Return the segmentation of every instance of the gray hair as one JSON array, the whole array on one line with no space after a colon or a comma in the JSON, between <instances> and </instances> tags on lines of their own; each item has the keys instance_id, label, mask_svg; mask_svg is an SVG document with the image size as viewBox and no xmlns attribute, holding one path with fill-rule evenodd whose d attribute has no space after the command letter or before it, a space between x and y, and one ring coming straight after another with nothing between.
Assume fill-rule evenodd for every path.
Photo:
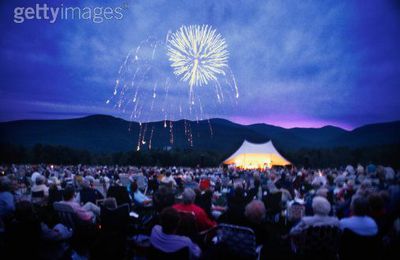
<instances>
[{"instance_id":1,"label":"gray hair","mask_svg":"<svg viewBox=\"0 0 400 260\"><path fill-rule=\"evenodd\" d=\"M329 190L327 188L321 187L323 188L319 188L316 192L316 196L318 196L322 197L327 198Z\"/></svg>"},{"instance_id":2,"label":"gray hair","mask_svg":"<svg viewBox=\"0 0 400 260\"><path fill-rule=\"evenodd\" d=\"M265 217L266 213L266 209L264 204L262 201L258 200L252 200L245 208L245 215L251 222L256 223L261 223Z\"/></svg>"},{"instance_id":3,"label":"gray hair","mask_svg":"<svg viewBox=\"0 0 400 260\"><path fill-rule=\"evenodd\" d=\"M319 196L315 196L312 202L312 206L314 214L315 215L317 215L328 216L331 209L331 206L329 202L326 198Z\"/></svg>"},{"instance_id":4,"label":"gray hair","mask_svg":"<svg viewBox=\"0 0 400 260\"><path fill-rule=\"evenodd\" d=\"M43 175L39 175L41 176L37 176L35 180L35 184L37 185L41 185L45 183L46 179Z\"/></svg>"},{"instance_id":5,"label":"gray hair","mask_svg":"<svg viewBox=\"0 0 400 260\"><path fill-rule=\"evenodd\" d=\"M185 189L182 195L183 203L186 204L190 204L194 202L195 200L196 195L193 189L189 188L185 188Z\"/></svg>"}]
</instances>

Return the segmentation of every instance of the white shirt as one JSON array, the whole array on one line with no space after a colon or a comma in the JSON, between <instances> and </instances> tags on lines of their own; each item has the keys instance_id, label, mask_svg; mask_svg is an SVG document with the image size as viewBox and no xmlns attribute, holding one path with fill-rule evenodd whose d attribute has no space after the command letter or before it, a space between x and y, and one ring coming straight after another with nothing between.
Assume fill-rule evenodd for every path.
<instances>
[{"instance_id":1,"label":"white shirt","mask_svg":"<svg viewBox=\"0 0 400 260\"><path fill-rule=\"evenodd\" d=\"M343 230L347 228L356 233L363 236L372 236L377 234L378 232L378 227L374 220L371 218L367 216L353 216L348 218L344 218L340 220L340 228Z\"/></svg>"},{"instance_id":2,"label":"white shirt","mask_svg":"<svg viewBox=\"0 0 400 260\"><path fill-rule=\"evenodd\" d=\"M42 185L33 185L31 191L33 192L37 192L42 191L44 192L44 196L47 197L48 197L49 193L49 188L44 184L40 184Z\"/></svg>"},{"instance_id":3,"label":"white shirt","mask_svg":"<svg viewBox=\"0 0 400 260\"><path fill-rule=\"evenodd\" d=\"M163 183L167 184L171 182L172 182L174 186L177 186L175 179L172 177L172 175L168 177L166 176L164 176L161 181Z\"/></svg>"}]
</instances>

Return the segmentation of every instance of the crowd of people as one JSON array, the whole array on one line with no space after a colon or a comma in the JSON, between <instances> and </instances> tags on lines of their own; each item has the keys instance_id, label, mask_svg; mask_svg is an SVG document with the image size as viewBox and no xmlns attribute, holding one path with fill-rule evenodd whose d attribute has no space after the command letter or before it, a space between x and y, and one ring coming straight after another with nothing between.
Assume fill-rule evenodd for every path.
<instances>
[{"instance_id":1,"label":"crowd of people","mask_svg":"<svg viewBox=\"0 0 400 260\"><path fill-rule=\"evenodd\" d=\"M399 257L400 247L400 172L388 167L369 165L348 166L336 169L298 169L294 167L259 170L242 170L231 168L211 168L108 166L86 166L40 165L12 165L0 166L0 255L13 259L25 258L36 259L153 259L165 258L184 259L237 259L311 259L315 258L349 259L352 255L388 259Z\"/></svg>"}]
</instances>

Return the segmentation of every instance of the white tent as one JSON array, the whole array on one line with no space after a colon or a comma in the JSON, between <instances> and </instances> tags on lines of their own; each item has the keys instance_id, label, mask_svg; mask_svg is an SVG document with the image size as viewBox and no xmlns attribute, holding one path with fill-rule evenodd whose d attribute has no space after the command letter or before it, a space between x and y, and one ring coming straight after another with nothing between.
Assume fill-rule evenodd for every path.
<instances>
[{"instance_id":1,"label":"white tent","mask_svg":"<svg viewBox=\"0 0 400 260\"><path fill-rule=\"evenodd\" d=\"M249 142L245 139L242 144L237 151L233 153L230 157L223 162L224 164L233 165L236 167L244 169L263 169L267 167L269 168L273 166L281 166L290 165L291 163L280 154L276 149L271 141L265 143L257 144Z\"/></svg>"}]
</instances>

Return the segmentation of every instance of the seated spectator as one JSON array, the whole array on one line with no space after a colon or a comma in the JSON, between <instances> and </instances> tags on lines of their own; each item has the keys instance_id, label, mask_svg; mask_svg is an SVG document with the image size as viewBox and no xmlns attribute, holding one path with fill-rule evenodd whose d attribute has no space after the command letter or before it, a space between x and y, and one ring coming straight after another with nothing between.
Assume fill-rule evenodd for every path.
<instances>
[{"instance_id":1,"label":"seated spectator","mask_svg":"<svg viewBox=\"0 0 400 260\"><path fill-rule=\"evenodd\" d=\"M38 193L43 192L43 196L45 197L34 197L32 194L32 202L35 203L39 203L44 201L49 195L49 188L46 186L45 181L46 183L46 179L44 176L40 175L35 178L35 182L31 189L32 193Z\"/></svg>"},{"instance_id":2,"label":"seated spectator","mask_svg":"<svg viewBox=\"0 0 400 260\"><path fill-rule=\"evenodd\" d=\"M297 225L291 229L290 234L293 235L297 235L301 233L305 230L310 227L321 226L328 226L339 227L339 220L335 217L328 216L331 209L331 206L329 202L326 198L319 196L314 196L312 203L312 207L314 215L312 216L307 216L303 217Z\"/></svg>"},{"instance_id":3,"label":"seated spectator","mask_svg":"<svg viewBox=\"0 0 400 260\"><path fill-rule=\"evenodd\" d=\"M244 194L244 190L243 189L242 184L236 184L233 195L229 196L228 199L227 203L228 207L227 211L222 214L218 219L218 222L232 224L242 226L246 224L246 220L244 215L245 207L247 204L246 198Z\"/></svg>"},{"instance_id":4,"label":"seated spectator","mask_svg":"<svg viewBox=\"0 0 400 260\"><path fill-rule=\"evenodd\" d=\"M196 195L195 204L202 208L207 214L207 215L211 217L212 216L211 212L212 206L212 200L213 192L209 189L208 189L201 191L199 189L195 189Z\"/></svg>"},{"instance_id":5,"label":"seated spectator","mask_svg":"<svg viewBox=\"0 0 400 260\"><path fill-rule=\"evenodd\" d=\"M173 188L174 187L177 187L177 184L170 171L167 171L165 176L161 179L161 183L166 184L172 183Z\"/></svg>"},{"instance_id":6,"label":"seated spectator","mask_svg":"<svg viewBox=\"0 0 400 260\"><path fill-rule=\"evenodd\" d=\"M174 194L171 189L164 185L162 187L161 185L157 192L153 195L153 205L155 209L159 214L164 208L173 206L175 202L175 198Z\"/></svg>"},{"instance_id":7,"label":"seated spectator","mask_svg":"<svg viewBox=\"0 0 400 260\"><path fill-rule=\"evenodd\" d=\"M38 259L39 251L39 246L41 231L40 221L34 211L32 205L29 201L21 201L16 204L15 217L7 227L6 229L7 245L6 249L8 250L9 254L9 258L5 257L4 259ZM1 252L2 258L4 252Z\"/></svg>"},{"instance_id":8,"label":"seated spectator","mask_svg":"<svg viewBox=\"0 0 400 260\"><path fill-rule=\"evenodd\" d=\"M245 216L248 223L246 226L250 227L254 232L256 236L256 241L258 245L263 244L267 241L268 235L265 223L266 210L263 202L259 200L252 200L245 208Z\"/></svg>"},{"instance_id":9,"label":"seated spectator","mask_svg":"<svg viewBox=\"0 0 400 260\"><path fill-rule=\"evenodd\" d=\"M12 215L12 214L15 210L15 204L14 197L11 192L11 182L8 177L2 177L0 180L0 218L4 220L6 218Z\"/></svg>"},{"instance_id":10,"label":"seated spectator","mask_svg":"<svg viewBox=\"0 0 400 260\"><path fill-rule=\"evenodd\" d=\"M55 225L55 226L51 228L47 224L42 222L41 225L41 238L45 240L56 241L64 240L69 238L71 237L73 233L71 229L69 229L65 226L64 225L59 223Z\"/></svg>"},{"instance_id":11,"label":"seated spectator","mask_svg":"<svg viewBox=\"0 0 400 260\"><path fill-rule=\"evenodd\" d=\"M74 201L75 191L74 187L71 185L67 185L65 189L64 190L64 195L63 193L64 200L62 203L66 204L72 207L72 208L80 219L84 221L90 221L94 220L95 216L99 216L100 214L100 208L94 204L88 201L85 205L81 206L78 202Z\"/></svg>"},{"instance_id":12,"label":"seated spectator","mask_svg":"<svg viewBox=\"0 0 400 260\"><path fill-rule=\"evenodd\" d=\"M62 194L62 190L59 189L57 183L52 183L49 188L49 194L48 201L49 205L53 205L54 202L57 202L62 201L63 197Z\"/></svg>"},{"instance_id":13,"label":"seated spectator","mask_svg":"<svg viewBox=\"0 0 400 260\"><path fill-rule=\"evenodd\" d=\"M374 219L378 227L379 234L386 234L389 230L391 227L392 222L390 220L385 208L385 202L383 198L384 193L372 193L368 198L368 202L370 207L369 216Z\"/></svg>"},{"instance_id":14,"label":"seated spectator","mask_svg":"<svg viewBox=\"0 0 400 260\"><path fill-rule=\"evenodd\" d=\"M153 247L164 252L168 253L172 253L180 250L187 247L189 250L191 257L199 258L201 254L201 249L187 237L183 236L176 235L177 230L180 222L180 216L177 210L173 208L169 207L164 209L161 214L160 219L160 224L153 227L151 234L150 241Z\"/></svg>"},{"instance_id":15,"label":"seated spectator","mask_svg":"<svg viewBox=\"0 0 400 260\"><path fill-rule=\"evenodd\" d=\"M151 204L151 199L144 195L138 188L137 182L135 181L131 181L130 185L128 187L128 191L132 200L137 204L140 206L145 206Z\"/></svg>"},{"instance_id":16,"label":"seated spectator","mask_svg":"<svg viewBox=\"0 0 400 260\"><path fill-rule=\"evenodd\" d=\"M150 193L154 193L158 190L159 184L157 178L157 174L154 173L149 179L148 184L148 192Z\"/></svg>"},{"instance_id":17,"label":"seated spectator","mask_svg":"<svg viewBox=\"0 0 400 260\"><path fill-rule=\"evenodd\" d=\"M128 191L127 190L125 187L121 186L116 182L112 182L112 183L107 192L107 197L112 197L116 199L118 205L121 205L126 203L130 205L131 205L131 202Z\"/></svg>"},{"instance_id":18,"label":"seated spectator","mask_svg":"<svg viewBox=\"0 0 400 260\"><path fill-rule=\"evenodd\" d=\"M95 179L86 177L85 179L84 177L82 184L82 188L79 193L80 203L83 204L88 203L86 202L91 202L95 204L97 200L103 199L104 197L97 189L93 187L94 181L94 180Z\"/></svg>"},{"instance_id":19,"label":"seated spectator","mask_svg":"<svg viewBox=\"0 0 400 260\"><path fill-rule=\"evenodd\" d=\"M368 200L363 197L355 196L351 203L351 211L353 215L351 217L340 219L340 228L343 230L348 229L359 235L364 236L375 236L378 232L378 228L376 222L372 218L367 216L369 209Z\"/></svg>"},{"instance_id":20,"label":"seated spectator","mask_svg":"<svg viewBox=\"0 0 400 260\"><path fill-rule=\"evenodd\" d=\"M194 213L198 229L201 231L214 227L217 224L212 220L211 220L204 210L200 207L194 204L196 193L192 190L194 189L186 188L182 194L183 198L183 203L176 204L173 206L176 210L186 212L190 212Z\"/></svg>"}]
</instances>

